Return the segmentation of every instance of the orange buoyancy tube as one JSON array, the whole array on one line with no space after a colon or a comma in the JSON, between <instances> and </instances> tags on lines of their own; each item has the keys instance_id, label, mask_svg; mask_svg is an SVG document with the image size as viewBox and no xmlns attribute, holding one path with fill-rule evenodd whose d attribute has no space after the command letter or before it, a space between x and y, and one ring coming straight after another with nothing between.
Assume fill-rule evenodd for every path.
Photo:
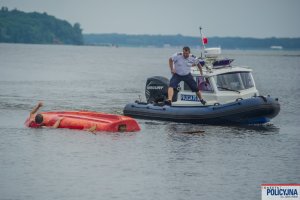
<instances>
[{"instance_id":1,"label":"orange buoyancy tube","mask_svg":"<svg viewBox=\"0 0 300 200\"><path fill-rule=\"evenodd\" d=\"M58 119L62 118L58 128L64 128L84 130L94 127L96 131L119 132L129 132L140 131L140 128L137 122L132 118L126 116L116 115L106 113L87 111L56 111L54 112L42 112L43 118L43 125L49 127L53 126Z\"/></svg>"}]
</instances>

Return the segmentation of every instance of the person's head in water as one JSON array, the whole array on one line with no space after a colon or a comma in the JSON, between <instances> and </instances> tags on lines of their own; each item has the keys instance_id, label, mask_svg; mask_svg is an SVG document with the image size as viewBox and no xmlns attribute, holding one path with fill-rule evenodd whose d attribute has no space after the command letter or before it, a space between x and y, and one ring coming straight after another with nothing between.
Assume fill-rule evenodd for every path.
<instances>
[{"instance_id":1,"label":"person's head in water","mask_svg":"<svg viewBox=\"0 0 300 200\"><path fill-rule=\"evenodd\" d=\"M37 114L35 118L35 122L38 124L42 124L43 120L43 115L41 114Z\"/></svg>"}]
</instances>

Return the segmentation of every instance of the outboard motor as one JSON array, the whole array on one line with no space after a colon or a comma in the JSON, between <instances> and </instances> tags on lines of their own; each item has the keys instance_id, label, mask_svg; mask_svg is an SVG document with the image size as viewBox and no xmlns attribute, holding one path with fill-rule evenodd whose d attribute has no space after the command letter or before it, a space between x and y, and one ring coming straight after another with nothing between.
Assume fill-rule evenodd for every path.
<instances>
[{"instance_id":1,"label":"outboard motor","mask_svg":"<svg viewBox=\"0 0 300 200\"><path fill-rule=\"evenodd\" d=\"M169 81L167 78L159 76L155 76L147 79L145 90L145 94L147 102L148 103L156 103L165 101L167 99L168 93ZM174 90L174 95L172 101L177 101L177 97L178 89Z\"/></svg>"}]
</instances>

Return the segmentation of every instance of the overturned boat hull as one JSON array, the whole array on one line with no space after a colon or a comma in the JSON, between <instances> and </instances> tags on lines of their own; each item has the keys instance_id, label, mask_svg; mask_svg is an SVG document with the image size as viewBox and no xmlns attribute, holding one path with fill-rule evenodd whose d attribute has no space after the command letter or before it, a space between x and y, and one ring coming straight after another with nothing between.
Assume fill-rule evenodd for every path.
<instances>
[{"instance_id":1,"label":"overturned boat hull","mask_svg":"<svg viewBox=\"0 0 300 200\"><path fill-rule=\"evenodd\" d=\"M131 103L126 105L124 109L124 115L133 117L137 118L170 121L186 123L219 125L222 124L263 124L268 122L278 114L280 110L280 105L278 100L270 97L259 96L253 98L237 100L237 101L230 103L218 105L204 106L173 106L150 104L139 102Z\"/></svg>"},{"instance_id":2,"label":"overturned boat hull","mask_svg":"<svg viewBox=\"0 0 300 200\"><path fill-rule=\"evenodd\" d=\"M94 126L96 131L115 132L129 132L140 131L140 128L137 122L133 119L129 117L124 116L105 113L88 111L55 111L51 112L44 112L40 113L43 117L43 122L42 126L51 127L55 124L58 119L62 118L61 122L57 128L66 128L71 129L86 130ZM27 122L29 119L25 122L28 127L39 127L32 122L30 126Z\"/></svg>"}]
</instances>

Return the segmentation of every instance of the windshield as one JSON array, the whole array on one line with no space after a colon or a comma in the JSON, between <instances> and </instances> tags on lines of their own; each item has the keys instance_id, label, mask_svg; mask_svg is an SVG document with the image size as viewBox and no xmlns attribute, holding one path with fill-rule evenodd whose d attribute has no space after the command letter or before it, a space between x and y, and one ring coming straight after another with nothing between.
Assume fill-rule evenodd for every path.
<instances>
[{"instance_id":1,"label":"windshield","mask_svg":"<svg viewBox=\"0 0 300 200\"><path fill-rule=\"evenodd\" d=\"M203 92L213 92L213 89L210 83L209 78L201 76L197 76L196 78L196 82L199 90ZM190 87L188 86L186 82L184 82L184 90L191 91Z\"/></svg>"},{"instance_id":2,"label":"windshield","mask_svg":"<svg viewBox=\"0 0 300 200\"><path fill-rule=\"evenodd\" d=\"M214 77L215 78L218 89L222 91L229 91L242 90L254 87L254 84L252 76L250 72L233 72L235 73L231 73L221 74Z\"/></svg>"}]
</instances>

